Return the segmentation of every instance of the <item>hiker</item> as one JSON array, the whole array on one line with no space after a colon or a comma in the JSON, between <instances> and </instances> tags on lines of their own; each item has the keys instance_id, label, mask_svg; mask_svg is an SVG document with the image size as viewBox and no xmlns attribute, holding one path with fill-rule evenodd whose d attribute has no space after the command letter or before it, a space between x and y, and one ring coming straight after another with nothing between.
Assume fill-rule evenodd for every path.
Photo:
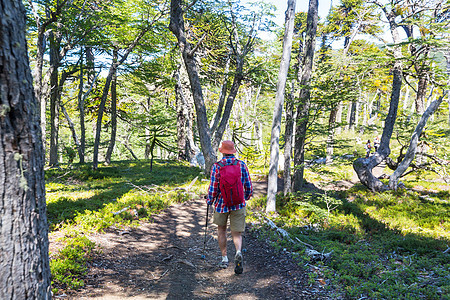
<instances>
[{"instance_id":1,"label":"hiker","mask_svg":"<svg viewBox=\"0 0 450 300\"><path fill-rule=\"evenodd\" d=\"M235 259L235 273L240 275L243 271L242 240L242 233L245 229L246 202L252 195L253 190L249 172L245 163L235 157L236 150L232 141L224 140L219 148L219 152L223 153L223 158L212 166L211 177L208 196L206 198L208 206L214 204L215 208L212 222L218 226L218 242L222 257L219 267L228 268L227 245L227 238L226 234L227 228L227 220L230 219L230 228L233 241L236 250Z\"/></svg>"},{"instance_id":2,"label":"hiker","mask_svg":"<svg viewBox=\"0 0 450 300\"><path fill-rule=\"evenodd\" d=\"M374 140L374 147L376 153L378 149L380 144L380 137L377 135Z\"/></svg>"},{"instance_id":3,"label":"hiker","mask_svg":"<svg viewBox=\"0 0 450 300\"><path fill-rule=\"evenodd\" d=\"M368 158L370 154L371 150L371 144L370 140L368 140L364 147L366 151L366 158Z\"/></svg>"}]
</instances>

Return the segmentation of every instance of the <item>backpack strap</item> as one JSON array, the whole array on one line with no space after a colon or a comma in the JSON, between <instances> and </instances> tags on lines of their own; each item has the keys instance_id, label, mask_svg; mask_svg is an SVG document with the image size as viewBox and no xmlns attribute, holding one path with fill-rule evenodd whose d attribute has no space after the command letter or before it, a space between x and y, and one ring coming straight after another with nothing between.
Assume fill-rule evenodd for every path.
<instances>
[{"instance_id":1,"label":"backpack strap","mask_svg":"<svg viewBox=\"0 0 450 300\"><path fill-rule=\"evenodd\" d=\"M218 167L224 167L225 165L221 162L223 161L220 161L216 163L220 166ZM237 165L238 161L236 158L230 165Z\"/></svg>"}]
</instances>

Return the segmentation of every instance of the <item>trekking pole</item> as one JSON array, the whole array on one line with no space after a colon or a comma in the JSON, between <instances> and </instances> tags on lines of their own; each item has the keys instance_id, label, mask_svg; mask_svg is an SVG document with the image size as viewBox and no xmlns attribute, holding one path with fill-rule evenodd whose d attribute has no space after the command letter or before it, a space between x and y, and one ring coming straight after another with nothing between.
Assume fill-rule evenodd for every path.
<instances>
[{"instance_id":1,"label":"trekking pole","mask_svg":"<svg viewBox=\"0 0 450 300\"><path fill-rule=\"evenodd\" d=\"M206 247L207 231L208 224L209 210L209 204L207 204L206 220L205 224L205 228L204 241L203 254L201 256L202 259L205 259L205 251Z\"/></svg>"}]
</instances>

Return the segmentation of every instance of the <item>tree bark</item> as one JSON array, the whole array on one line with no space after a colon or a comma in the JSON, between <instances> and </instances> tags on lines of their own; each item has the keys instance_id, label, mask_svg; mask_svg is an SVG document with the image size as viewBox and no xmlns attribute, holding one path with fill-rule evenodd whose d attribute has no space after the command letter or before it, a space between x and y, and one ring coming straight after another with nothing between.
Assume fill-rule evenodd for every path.
<instances>
[{"instance_id":1,"label":"tree bark","mask_svg":"<svg viewBox=\"0 0 450 300\"><path fill-rule=\"evenodd\" d=\"M286 113L285 136L284 159L284 187L283 191L284 195L292 192L291 167L292 147L294 123L294 98L295 84L295 80L292 80L292 89L289 95L289 99L286 103Z\"/></svg>"},{"instance_id":2,"label":"tree bark","mask_svg":"<svg viewBox=\"0 0 450 300\"><path fill-rule=\"evenodd\" d=\"M58 163L58 144L59 122L59 107L58 103L59 93L58 68L59 64L59 47L58 42L59 38L56 37L54 31L50 35L50 66L51 70L50 83L50 121L51 125L50 132L50 149L49 166L56 166Z\"/></svg>"},{"instance_id":3,"label":"tree bark","mask_svg":"<svg viewBox=\"0 0 450 300\"><path fill-rule=\"evenodd\" d=\"M415 107L416 113L422 115L424 112L425 101L427 85L427 78L423 76L420 76L418 80L417 89L417 93L415 103Z\"/></svg>"},{"instance_id":4,"label":"tree bark","mask_svg":"<svg viewBox=\"0 0 450 300\"><path fill-rule=\"evenodd\" d=\"M397 190L398 184L399 179L406 170L410 165L415 156L419 139L426 124L428 119L437 109L442 102L446 92L444 92L442 96L437 100L433 101L427 109L423 114L412 135L409 146L404 158L397 167L394 172L389 179L389 188L392 189Z\"/></svg>"},{"instance_id":5,"label":"tree bark","mask_svg":"<svg viewBox=\"0 0 450 300\"><path fill-rule=\"evenodd\" d=\"M48 253L48 228L46 212L44 169L44 159L42 143L41 130L39 123L39 104L36 100L32 84L33 80L28 60L27 45L25 38L25 10L21 1L0 0L0 128L0 193L1 197L0 222L0 299L51 299L49 258Z\"/></svg>"},{"instance_id":6,"label":"tree bark","mask_svg":"<svg viewBox=\"0 0 450 300\"><path fill-rule=\"evenodd\" d=\"M291 55L293 32L295 20L295 12L296 0L288 0L287 5L287 9L285 13L285 29L283 41L283 49L278 77L277 87L273 117L270 147L270 160L268 180L267 201L266 212L271 212L276 211L276 201L277 185L278 175L277 177L279 154L279 140L281 125L281 121L287 76L289 69Z\"/></svg>"},{"instance_id":7,"label":"tree bark","mask_svg":"<svg viewBox=\"0 0 450 300\"><path fill-rule=\"evenodd\" d=\"M406 114L407 108L408 110L409 94L409 86L410 85L406 84L404 96L403 101L403 110Z\"/></svg>"},{"instance_id":8,"label":"tree bark","mask_svg":"<svg viewBox=\"0 0 450 300\"><path fill-rule=\"evenodd\" d=\"M310 91L308 85L310 81L312 71L316 36L318 17L318 0L309 0L309 7L308 12L305 45L305 53L303 61L302 76L300 84L301 88L299 97L300 103L297 108L297 114L295 130L294 170L293 186L294 192L299 191L303 184L304 162L304 151L307 129L307 125L309 120L310 98Z\"/></svg>"},{"instance_id":9,"label":"tree bark","mask_svg":"<svg viewBox=\"0 0 450 300\"><path fill-rule=\"evenodd\" d=\"M342 122L343 105L342 102L338 102L337 104L336 121L337 124L341 124ZM342 129L340 125L338 125L335 130L335 131L336 134L340 134L342 130Z\"/></svg>"},{"instance_id":10,"label":"tree bark","mask_svg":"<svg viewBox=\"0 0 450 300\"><path fill-rule=\"evenodd\" d=\"M450 92L448 92L449 94L447 100L448 105L449 109L448 116L448 125L450 128Z\"/></svg>"},{"instance_id":11,"label":"tree bark","mask_svg":"<svg viewBox=\"0 0 450 300\"><path fill-rule=\"evenodd\" d=\"M35 96L38 103L40 107L40 118L42 135L43 141L44 152L45 154L46 140L46 106L47 102L45 97L42 97L43 84L42 80L44 55L46 46L46 33L47 27L56 21L61 11L62 7L64 7L67 0L59 2L57 6L55 11L43 22L41 20L39 15L35 9L34 3L30 0L28 2L34 15L37 29L37 36L35 66L33 73L34 87ZM48 6L44 9L48 12Z\"/></svg>"},{"instance_id":12,"label":"tree bark","mask_svg":"<svg viewBox=\"0 0 450 300\"><path fill-rule=\"evenodd\" d=\"M335 107L331 110L328 123L328 133L326 145L327 145L326 150L326 164L331 164L333 160L334 148L334 141L336 122L336 117L338 109L338 107Z\"/></svg>"},{"instance_id":13,"label":"tree bark","mask_svg":"<svg viewBox=\"0 0 450 300\"><path fill-rule=\"evenodd\" d=\"M186 39L183 15L184 13L181 7L181 0L171 0L170 21L169 28L176 37L180 48L185 66L188 74L197 115L197 123L202 151L205 158L205 166L208 176L213 165L216 161L217 156L212 146L211 139L204 101L197 63L195 59L191 44Z\"/></svg>"},{"instance_id":14,"label":"tree bark","mask_svg":"<svg viewBox=\"0 0 450 300\"><path fill-rule=\"evenodd\" d=\"M186 145L187 141L186 130L186 111L187 101L184 94L180 76L180 72L181 66L180 66L175 74L175 96L176 100L177 120L177 137L178 159L181 160L187 160L188 156L186 152Z\"/></svg>"},{"instance_id":15,"label":"tree bark","mask_svg":"<svg viewBox=\"0 0 450 300\"><path fill-rule=\"evenodd\" d=\"M117 83L117 68L112 76L111 89L111 135L108 148L106 153L105 160L107 164L111 164L111 158L112 154L115 144L116 140L117 124L117 91L116 87ZM113 52L113 62L117 62L118 56L118 52L116 48Z\"/></svg>"},{"instance_id":16,"label":"tree bark","mask_svg":"<svg viewBox=\"0 0 450 300\"><path fill-rule=\"evenodd\" d=\"M393 131L394 125L396 120L402 82L402 66L401 59L402 55L400 46L394 46L394 64L392 72L393 76L392 88L389 111L386 117L380 144L377 152L367 158L359 158L353 162L353 167L361 182L371 190L375 192L387 191L388 187L372 174L372 169L390 155L390 141ZM395 21L396 15L394 11L388 11L385 6L381 6L389 22L391 32L394 43L398 45L400 41L398 30L398 26Z\"/></svg>"},{"instance_id":17,"label":"tree bark","mask_svg":"<svg viewBox=\"0 0 450 300\"><path fill-rule=\"evenodd\" d=\"M351 130L349 131L354 130L356 122L356 118L357 102L353 100L349 106L349 112L348 129Z\"/></svg>"},{"instance_id":18,"label":"tree bark","mask_svg":"<svg viewBox=\"0 0 450 300\"><path fill-rule=\"evenodd\" d=\"M84 165L85 161L85 110L84 105L85 107L85 102L83 97L84 75L84 67L82 62L81 64L79 78L78 104L79 114L80 130L80 134L81 138L80 139L78 151L79 153L79 163Z\"/></svg>"}]
</instances>

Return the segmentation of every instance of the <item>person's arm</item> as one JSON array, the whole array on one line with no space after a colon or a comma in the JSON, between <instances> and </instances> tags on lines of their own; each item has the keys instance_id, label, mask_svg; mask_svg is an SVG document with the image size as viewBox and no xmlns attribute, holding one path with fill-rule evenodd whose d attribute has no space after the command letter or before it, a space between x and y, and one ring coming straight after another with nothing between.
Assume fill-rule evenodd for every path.
<instances>
[{"instance_id":1,"label":"person's arm","mask_svg":"<svg viewBox=\"0 0 450 300\"><path fill-rule=\"evenodd\" d=\"M245 163L242 162L241 164L241 168L242 174L244 181L244 198L245 200L249 200L252 195L253 191L250 175L247 167Z\"/></svg>"},{"instance_id":2,"label":"person's arm","mask_svg":"<svg viewBox=\"0 0 450 300\"><path fill-rule=\"evenodd\" d=\"M208 205L212 205L217 197L218 192L219 188L219 177L218 179L219 173L219 168L217 164L214 164L212 168L211 175L209 190L208 195L206 200Z\"/></svg>"}]
</instances>

